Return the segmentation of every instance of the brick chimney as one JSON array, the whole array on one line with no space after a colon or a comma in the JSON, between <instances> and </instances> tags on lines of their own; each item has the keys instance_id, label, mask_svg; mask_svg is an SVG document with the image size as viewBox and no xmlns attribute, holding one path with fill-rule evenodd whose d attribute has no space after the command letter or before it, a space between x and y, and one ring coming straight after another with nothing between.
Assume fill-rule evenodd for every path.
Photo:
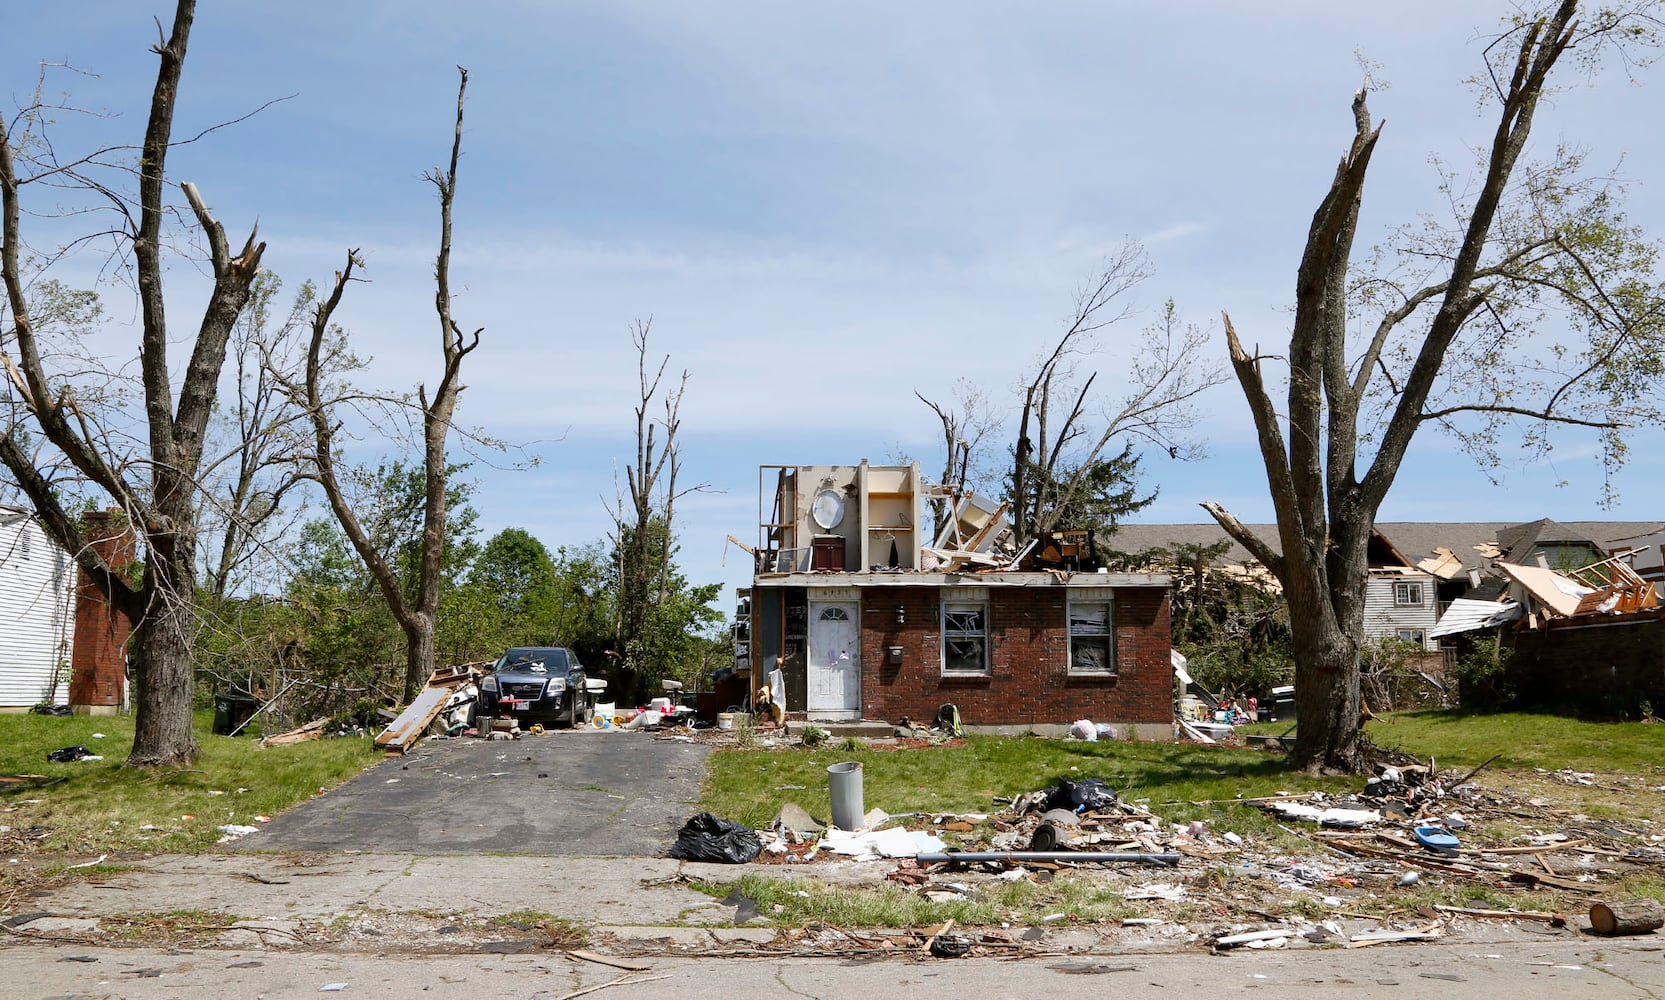
<instances>
[{"instance_id":1,"label":"brick chimney","mask_svg":"<svg viewBox=\"0 0 1665 1000\"><path fill-rule=\"evenodd\" d=\"M74 713L96 715L117 714L123 702L126 673L125 648L131 624L106 598L85 570L79 568L69 694L69 703ZM120 510L84 514L84 532L90 545L109 566L119 568L133 561L136 555L136 543Z\"/></svg>"}]
</instances>

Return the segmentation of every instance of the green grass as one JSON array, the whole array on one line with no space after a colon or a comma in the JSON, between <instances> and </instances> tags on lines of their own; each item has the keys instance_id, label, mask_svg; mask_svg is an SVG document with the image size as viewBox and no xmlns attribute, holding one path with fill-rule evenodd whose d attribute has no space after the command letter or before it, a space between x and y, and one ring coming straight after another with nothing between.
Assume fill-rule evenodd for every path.
<instances>
[{"instance_id":1,"label":"green grass","mask_svg":"<svg viewBox=\"0 0 1665 1000\"><path fill-rule=\"evenodd\" d=\"M853 760L863 765L864 806L892 812L964 813L997 812L1003 807L992 800L1051 787L1061 778L1098 777L1115 787L1125 799L1141 803L1171 822L1207 819L1217 828L1274 836L1277 828L1257 810L1231 807L1230 802L1198 806L1194 800L1223 800L1320 789L1335 791L1352 790L1357 781L1347 778L1313 778L1285 771L1282 758L1262 751L1156 743L1079 742L972 735L963 746L901 751L860 750L770 751L725 750L711 755L701 806L715 814L760 828L768 824L782 805L792 800L824 819L828 804L828 765Z\"/></svg>"},{"instance_id":2,"label":"green grass","mask_svg":"<svg viewBox=\"0 0 1665 1000\"><path fill-rule=\"evenodd\" d=\"M1447 765L1474 767L1497 753L1501 755L1493 767L1524 769L1538 767L1553 770L1568 768L1585 771L1648 773L1660 770L1665 762L1665 724L1595 722L1550 715L1523 713L1476 714L1457 711L1427 710L1389 714L1366 725L1365 734L1381 747L1404 750L1423 759L1432 755L1443 771Z\"/></svg>"},{"instance_id":3,"label":"green grass","mask_svg":"<svg viewBox=\"0 0 1665 1000\"><path fill-rule=\"evenodd\" d=\"M220 824L257 825L254 816L270 816L343 781L380 759L369 738L328 739L260 750L253 738L211 735L212 712L198 712L194 727L203 752L191 766L143 771L121 766L132 746L134 720L129 716L54 717L28 714L0 714L0 775L38 775L42 777L0 784L0 824L13 828L1 837L9 857L25 854L114 854L127 851L189 852L203 849L220 839ZM54 764L45 759L49 751L78 744L85 745L104 760Z\"/></svg>"},{"instance_id":4,"label":"green grass","mask_svg":"<svg viewBox=\"0 0 1665 1000\"><path fill-rule=\"evenodd\" d=\"M759 915L783 927L818 922L848 928L911 928L940 923L951 918L967 927L1007 924L1026 926L1045 924L1044 917L1061 913L1071 922L1117 921L1136 912L1116 890L1095 879L1064 872L1046 886L1023 880L982 885L958 897L934 901L890 882L857 889L830 885L812 879L746 874L733 883L693 885L720 900L737 889L758 904Z\"/></svg>"}]
</instances>

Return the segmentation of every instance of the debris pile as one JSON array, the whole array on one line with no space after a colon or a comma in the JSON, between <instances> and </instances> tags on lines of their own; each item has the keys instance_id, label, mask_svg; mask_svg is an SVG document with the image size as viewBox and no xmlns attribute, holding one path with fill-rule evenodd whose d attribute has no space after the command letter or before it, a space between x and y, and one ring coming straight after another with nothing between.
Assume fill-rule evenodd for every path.
<instances>
[{"instance_id":1,"label":"debris pile","mask_svg":"<svg viewBox=\"0 0 1665 1000\"><path fill-rule=\"evenodd\" d=\"M812 946L840 952L926 953L937 957L1034 953L1061 947L1090 951L1102 941L1119 948L1195 943L1218 951L1333 945L1351 948L1442 939L1467 927L1509 922L1547 934L1574 933L1583 925L1605 933L1648 933L1665 924L1665 911L1646 901L1626 900L1620 886L1627 876L1665 864L1665 833L1655 833L1652 821L1602 822L1525 793L1483 787L1472 780L1481 769L1442 772L1431 761L1384 766L1353 794L1313 793L1174 804L1194 816L1198 807L1242 818L1169 822L1098 777L1071 778L997 802L1000 812L888 815L877 809L865 814L861 832L829 831L799 806L787 805L765 832L756 864L882 865L884 881L931 905L997 907L1001 926L972 930L954 925L859 933L810 920L781 929L763 952ZM1428 902L1430 889L1449 899L1482 885L1489 896L1520 897L1521 906L1470 907ZM1595 776L1544 772L1547 781L1595 782ZM1266 813L1273 832L1264 834L1243 809ZM1016 881L1035 887L1013 896ZM1243 831L1214 829L1228 821Z\"/></svg>"}]
</instances>

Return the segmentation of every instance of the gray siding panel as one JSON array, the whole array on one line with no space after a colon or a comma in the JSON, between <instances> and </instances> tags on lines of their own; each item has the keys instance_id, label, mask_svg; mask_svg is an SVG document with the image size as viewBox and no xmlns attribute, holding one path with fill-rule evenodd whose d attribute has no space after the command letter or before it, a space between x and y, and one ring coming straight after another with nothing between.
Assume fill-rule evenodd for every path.
<instances>
[{"instance_id":1,"label":"gray siding panel","mask_svg":"<svg viewBox=\"0 0 1665 1000\"><path fill-rule=\"evenodd\" d=\"M1372 576L1367 582L1364 622L1364 634L1369 639L1397 638L1400 631L1406 629L1421 630L1423 634L1423 648L1431 651L1438 648L1437 640L1428 635L1436 623L1438 614L1434 582L1432 576L1416 575L1395 575L1391 576ZM1399 605L1395 598L1395 584L1414 584L1420 587L1421 604L1416 605Z\"/></svg>"}]
</instances>

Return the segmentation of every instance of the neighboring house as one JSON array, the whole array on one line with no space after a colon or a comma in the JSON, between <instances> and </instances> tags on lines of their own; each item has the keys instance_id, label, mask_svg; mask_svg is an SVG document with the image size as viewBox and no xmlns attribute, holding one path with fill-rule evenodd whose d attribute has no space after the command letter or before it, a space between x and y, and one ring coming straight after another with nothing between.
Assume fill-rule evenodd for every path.
<instances>
[{"instance_id":1,"label":"neighboring house","mask_svg":"<svg viewBox=\"0 0 1665 1000\"><path fill-rule=\"evenodd\" d=\"M1438 619L1437 582L1433 574L1419 568L1400 552L1380 530L1373 530L1368 545L1367 554L1369 566L1365 597L1364 634L1368 641L1396 640L1416 645L1427 651L1436 651L1440 645L1431 633Z\"/></svg>"},{"instance_id":2,"label":"neighboring house","mask_svg":"<svg viewBox=\"0 0 1665 1000\"><path fill-rule=\"evenodd\" d=\"M0 507L0 711L26 709L41 703L66 704L69 696L69 670L73 651L77 569L70 557L52 541L31 514L14 508Z\"/></svg>"},{"instance_id":3,"label":"neighboring house","mask_svg":"<svg viewBox=\"0 0 1665 1000\"><path fill-rule=\"evenodd\" d=\"M1607 545L1586 528L1566 525L1545 518L1535 521L1508 527L1497 532L1495 543L1497 561L1520 565L1530 565L1542 561L1552 570L1567 572L1601 561L1608 556Z\"/></svg>"},{"instance_id":4,"label":"neighboring house","mask_svg":"<svg viewBox=\"0 0 1665 1000\"><path fill-rule=\"evenodd\" d=\"M1368 566L1364 631L1367 640L1395 639L1415 644L1430 652L1439 647L1430 633L1439 617L1438 577L1413 563L1378 526L1370 538L1367 554ZM1246 549L1228 537L1216 523L1165 525L1121 525L1099 546L1134 556L1157 548L1173 552L1185 547L1230 541L1232 545L1216 558L1215 569L1233 571L1238 567L1259 566ZM1246 526L1275 552L1280 546L1276 525L1254 524ZM1277 583L1268 573L1264 578L1264 587L1277 588Z\"/></svg>"},{"instance_id":5,"label":"neighboring house","mask_svg":"<svg viewBox=\"0 0 1665 1000\"><path fill-rule=\"evenodd\" d=\"M1609 541L1608 549L1616 554L1626 554L1627 563L1641 576L1652 582L1665 595L1665 525L1658 525L1651 531Z\"/></svg>"},{"instance_id":6,"label":"neighboring house","mask_svg":"<svg viewBox=\"0 0 1665 1000\"><path fill-rule=\"evenodd\" d=\"M1143 738L1167 738L1172 732L1174 675L1170 652L1168 575L1099 572L1075 555L1081 569L1034 569L1032 561L994 554L999 508L975 498L951 497L922 481L918 466L870 466L866 462L844 466L763 466L760 474L759 537L749 601L749 661L762 672L778 665L785 678L787 711L816 720L931 720L942 704L956 704L967 727L1060 732L1083 717ZM927 530L933 496L961 515L940 533Z\"/></svg>"},{"instance_id":7,"label":"neighboring house","mask_svg":"<svg viewBox=\"0 0 1665 1000\"><path fill-rule=\"evenodd\" d=\"M1498 561L1533 564L1541 553L1552 568L1572 568L1600 561L1610 551L1639 544L1645 536L1665 533L1660 522L1604 521L1557 522L1543 519L1521 525L1508 522L1376 522L1375 529L1416 566L1434 576L1439 609L1457 598L1496 599L1505 593L1509 583L1495 567ZM1193 544L1231 543L1217 561L1220 566L1256 564L1250 554L1213 522L1181 524L1125 524L1099 543L1101 548L1132 554ZM1245 525L1276 552L1280 547L1276 525L1259 523ZM1658 559L1658 548L1637 557L1639 573L1644 559Z\"/></svg>"}]
</instances>

